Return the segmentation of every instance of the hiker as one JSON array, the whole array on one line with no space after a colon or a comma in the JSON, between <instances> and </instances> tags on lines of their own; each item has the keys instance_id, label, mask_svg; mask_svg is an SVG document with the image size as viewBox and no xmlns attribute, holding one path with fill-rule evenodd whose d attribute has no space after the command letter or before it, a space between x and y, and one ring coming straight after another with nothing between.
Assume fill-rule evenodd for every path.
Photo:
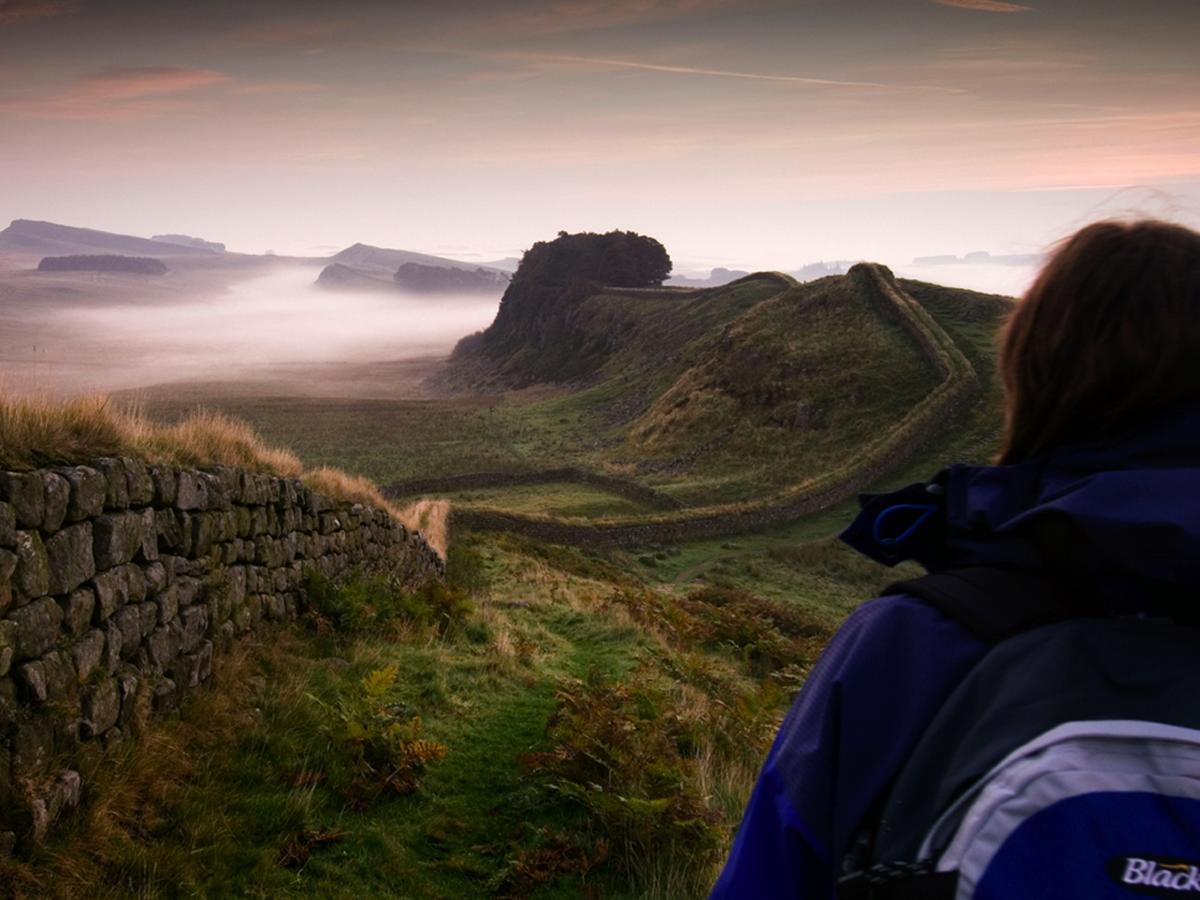
<instances>
[{"instance_id":1,"label":"hiker","mask_svg":"<svg viewBox=\"0 0 1200 900\"><path fill-rule=\"evenodd\" d=\"M931 480L885 496L863 497L863 511L840 537L852 547L888 565L912 559L931 572L857 608L831 640L783 722L758 779L712 898L947 897L1099 897L1200 891L1200 807L1196 779L1146 775L1147 759L1187 757L1193 773L1199 772L1197 680L1189 660L1200 656L1200 494L1200 234L1177 225L1145 220L1090 224L1060 245L1012 314L1000 337L999 366L1006 398L1002 447L995 466L951 466ZM1018 775L1067 754L1119 762L1121 793L1095 791L1090 782L1026 813L1008 812L1006 830L979 860L947 864L947 855L991 826L970 803L1031 800ZM1006 762L1010 788L997 791L982 783L949 812L953 800ZM1107 856L1092 865L1072 858L1094 846ZM993 870L1019 856L1020 864L993 877ZM880 849L908 846L899 858Z\"/></svg>"}]
</instances>

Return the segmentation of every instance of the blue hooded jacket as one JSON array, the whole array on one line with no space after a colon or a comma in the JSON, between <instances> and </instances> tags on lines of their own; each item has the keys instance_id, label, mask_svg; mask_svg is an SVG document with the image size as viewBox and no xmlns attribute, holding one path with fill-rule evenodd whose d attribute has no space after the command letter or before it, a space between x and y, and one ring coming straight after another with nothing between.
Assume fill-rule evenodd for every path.
<instances>
[{"instance_id":1,"label":"blue hooded jacket","mask_svg":"<svg viewBox=\"0 0 1200 900\"><path fill-rule=\"evenodd\" d=\"M980 564L1032 572L1065 562L1094 588L1097 609L1126 613L1151 610L1145 597L1168 598L1200 585L1200 403L1157 415L1143 428L1113 441L1064 447L1022 464L994 467L951 466L927 484L917 484L888 495L864 498L862 513L841 536L850 546L888 565L912 558L931 570ZM830 898L842 863L873 804L877 802L944 700L988 648L955 622L916 598L895 594L870 601L851 614L829 643L781 726L761 772L712 898Z\"/></svg>"}]
</instances>

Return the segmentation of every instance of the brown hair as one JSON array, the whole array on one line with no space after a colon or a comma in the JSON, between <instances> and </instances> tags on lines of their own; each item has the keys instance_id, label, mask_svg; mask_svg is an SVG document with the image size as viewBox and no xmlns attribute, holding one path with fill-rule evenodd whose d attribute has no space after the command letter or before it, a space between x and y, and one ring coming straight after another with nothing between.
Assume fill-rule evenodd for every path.
<instances>
[{"instance_id":1,"label":"brown hair","mask_svg":"<svg viewBox=\"0 0 1200 900\"><path fill-rule=\"evenodd\" d=\"M1006 423L1000 463L1015 463L1064 444L1111 437L1134 425L1144 414L1200 394L1200 234L1185 227L1153 220L1130 222L1104 221L1086 226L1058 247L1008 321L1000 337L1000 368L1006 395Z\"/></svg>"}]
</instances>

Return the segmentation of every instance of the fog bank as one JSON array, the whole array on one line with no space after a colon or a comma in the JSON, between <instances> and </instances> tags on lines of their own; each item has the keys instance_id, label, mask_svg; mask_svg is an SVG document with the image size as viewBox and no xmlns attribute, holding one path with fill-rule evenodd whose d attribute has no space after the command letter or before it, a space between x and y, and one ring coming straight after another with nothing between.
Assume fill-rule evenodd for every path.
<instances>
[{"instance_id":1,"label":"fog bank","mask_svg":"<svg viewBox=\"0 0 1200 900\"><path fill-rule=\"evenodd\" d=\"M307 363L319 370L334 362L364 363L394 361L448 353L458 338L487 326L495 315L500 296L438 294L414 295L399 291L359 292L331 290L313 285L320 267L282 264L270 273L231 283L225 289L185 298L172 297L159 304L113 302L100 295L85 302L49 303L19 311L0 310L2 316L16 316L18 321L0 340L0 376L11 388L74 391L85 389L118 390L186 380L224 381L250 378L282 366L302 380Z\"/></svg>"}]
</instances>

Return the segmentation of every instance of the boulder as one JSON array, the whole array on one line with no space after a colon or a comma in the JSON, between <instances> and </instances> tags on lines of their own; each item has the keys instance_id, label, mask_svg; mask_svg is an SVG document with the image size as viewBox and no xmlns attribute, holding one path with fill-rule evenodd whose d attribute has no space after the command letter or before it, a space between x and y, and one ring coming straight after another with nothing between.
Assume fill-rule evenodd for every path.
<instances>
[{"instance_id":1,"label":"boulder","mask_svg":"<svg viewBox=\"0 0 1200 900\"><path fill-rule=\"evenodd\" d=\"M93 552L93 528L90 522L82 522L63 529L49 537L45 543L49 566L49 592L53 594L65 594L73 590L96 574L96 565Z\"/></svg>"}]
</instances>

